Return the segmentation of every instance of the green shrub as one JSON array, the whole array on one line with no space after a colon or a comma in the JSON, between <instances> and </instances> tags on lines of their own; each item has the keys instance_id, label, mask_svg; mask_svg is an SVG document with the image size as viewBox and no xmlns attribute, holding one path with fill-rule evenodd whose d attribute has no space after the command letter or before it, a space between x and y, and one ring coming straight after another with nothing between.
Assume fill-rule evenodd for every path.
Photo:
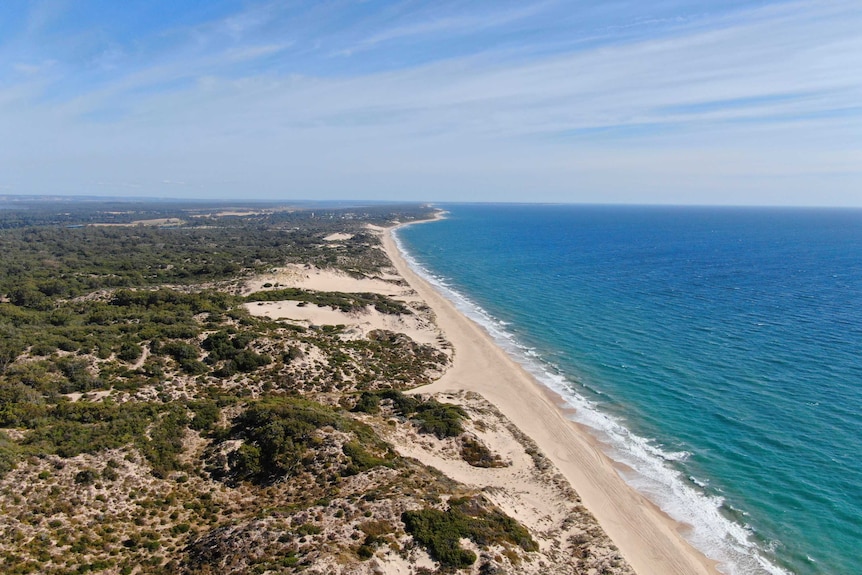
<instances>
[{"instance_id":1,"label":"green shrub","mask_svg":"<svg viewBox=\"0 0 862 575\"><path fill-rule=\"evenodd\" d=\"M261 451L259 447L253 444L248 443L244 443L235 451L230 454L228 461L229 465L240 478L256 478L264 475L264 467L261 461Z\"/></svg>"},{"instance_id":2,"label":"green shrub","mask_svg":"<svg viewBox=\"0 0 862 575\"><path fill-rule=\"evenodd\" d=\"M345 442L342 448L343 453L349 457L353 464L355 471L362 472L377 466L382 466L391 467L393 463L391 459L376 457L369 453L358 441Z\"/></svg>"},{"instance_id":3,"label":"green shrub","mask_svg":"<svg viewBox=\"0 0 862 575\"><path fill-rule=\"evenodd\" d=\"M274 290L258 291L246 297L246 301L251 302L288 300L314 304L320 306L326 306L346 312L353 312L360 311L368 306L372 306L381 313L400 315L413 313L404 304L385 295L364 292L360 293L328 292L307 290L299 288L286 288Z\"/></svg>"},{"instance_id":4,"label":"green shrub","mask_svg":"<svg viewBox=\"0 0 862 575\"><path fill-rule=\"evenodd\" d=\"M87 468L81 471L76 474L74 479L76 484L83 485L91 485L94 483L98 476L95 470Z\"/></svg>"},{"instance_id":5,"label":"green shrub","mask_svg":"<svg viewBox=\"0 0 862 575\"><path fill-rule=\"evenodd\" d=\"M190 401L188 406L195 415L189 424L192 429L203 432L207 432L211 430L220 417L220 411L216 403L212 400Z\"/></svg>"},{"instance_id":6,"label":"green shrub","mask_svg":"<svg viewBox=\"0 0 862 575\"><path fill-rule=\"evenodd\" d=\"M363 392L353 409L354 412L362 412L371 414L378 413L380 410L379 406L380 398L378 394L371 392Z\"/></svg>"},{"instance_id":7,"label":"green shrub","mask_svg":"<svg viewBox=\"0 0 862 575\"><path fill-rule=\"evenodd\" d=\"M407 395L397 390L386 390L377 392L363 392L353 411L374 413L378 410L380 398L390 400L396 414L407 417L411 416L418 422L420 431L424 433L432 433L441 439L460 435L463 431L462 420L467 417L466 412L460 407L450 404L441 403L433 399L424 401L419 398Z\"/></svg>"},{"instance_id":8,"label":"green shrub","mask_svg":"<svg viewBox=\"0 0 862 575\"><path fill-rule=\"evenodd\" d=\"M519 546L526 551L536 551L539 547L523 526L494 507L482 496L449 500L449 510L443 511L432 508L415 511L408 511L402 514L402 519L408 532L421 544L426 547L431 555L444 566L458 568L466 567L473 564L476 559L475 554L460 547L459 539L468 538L481 547L496 544L511 543Z\"/></svg>"},{"instance_id":9,"label":"green shrub","mask_svg":"<svg viewBox=\"0 0 862 575\"><path fill-rule=\"evenodd\" d=\"M414 397L406 395L399 391L393 390L385 390L379 393L381 398L391 400L395 411L400 415L407 416L416 412L417 407L421 402L420 400Z\"/></svg>"},{"instance_id":10,"label":"green shrub","mask_svg":"<svg viewBox=\"0 0 862 575\"><path fill-rule=\"evenodd\" d=\"M322 426L338 424L336 414L323 406L299 400L275 399L267 399L251 405L243 414L238 417L233 430L233 435L245 439L245 452L237 455L232 466L238 478L264 481L282 475L289 475L298 465L314 431Z\"/></svg>"},{"instance_id":11,"label":"green shrub","mask_svg":"<svg viewBox=\"0 0 862 575\"><path fill-rule=\"evenodd\" d=\"M72 457L81 453L96 453L103 450L123 447L131 444L137 446L153 467L154 474L161 476L178 468L177 456L182 448L182 439L188 422L185 415L185 408L180 404L138 403L131 402L120 404L109 403L61 402L54 406L42 406L39 414L22 420L31 430L22 442L22 446L26 451L39 454L54 453L62 457ZM36 407L30 403L15 408Z\"/></svg>"},{"instance_id":12,"label":"green shrub","mask_svg":"<svg viewBox=\"0 0 862 575\"><path fill-rule=\"evenodd\" d=\"M344 444L343 451L351 460L347 474L354 474L379 465L392 465L394 456L390 447L379 439L369 427L339 413L333 408L299 398L276 396L252 402L245 411L235 419L232 428L215 440L242 439L244 445L229 456L228 463L232 479L259 482L268 482L280 477L292 474L298 468L308 449L317 445L316 431L328 427L351 433L357 438ZM386 454L381 457L373 454L382 452Z\"/></svg>"},{"instance_id":13,"label":"green shrub","mask_svg":"<svg viewBox=\"0 0 862 575\"><path fill-rule=\"evenodd\" d=\"M483 468L494 468L505 467L506 463L501 459L499 455L494 454L482 443L472 438L466 437L462 439L461 457L471 466Z\"/></svg>"},{"instance_id":14,"label":"green shrub","mask_svg":"<svg viewBox=\"0 0 862 575\"><path fill-rule=\"evenodd\" d=\"M0 430L0 478L7 472L13 469L20 455L21 450L18 445L9 438L6 433Z\"/></svg>"},{"instance_id":15,"label":"green shrub","mask_svg":"<svg viewBox=\"0 0 862 575\"><path fill-rule=\"evenodd\" d=\"M169 341L161 346L158 352L159 353L172 356L177 362L185 360L196 360L199 356L198 348L190 344L180 341Z\"/></svg>"},{"instance_id":16,"label":"green shrub","mask_svg":"<svg viewBox=\"0 0 862 575\"><path fill-rule=\"evenodd\" d=\"M122 344L117 354L118 359L128 362L133 362L138 360L142 356L142 351L139 345L129 342L127 342Z\"/></svg>"},{"instance_id":17,"label":"green shrub","mask_svg":"<svg viewBox=\"0 0 862 575\"><path fill-rule=\"evenodd\" d=\"M297 528L297 533L301 535L313 535L320 534L322 530L319 526L309 523L304 523Z\"/></svg>"},{"instance_id":18,"label":"green shrub","mask_svg":"<svg viewBox=\"0 0 862 575\"><path fill-rule=\"evenodd\" d=\"M47 342L40 342L32 346L30 352L35 356L48 356L55 352L57 349L56 345L53 345Z\"/></svg>"},{"instance_id":19,"label":"green shrub","mask_svg":"<svg viewBox=\"0 0 862 575\"><path fill-rule=\"evenodd\" d=\"M463 431L461 420L466 417L466 413L458 406L440 403L433 399L417 406L415 417L419 422L421 431L425 433L431 433L441 439L460 435Z\"/></svg>"},{"instance_id":20,"label":"green shrub","mask_svg":"<svg viewBox=\"0 0 862 575\"><path fill-rule=\"evenodd\" d=\"M203 363L196 359L184 359L179 361L180 368L187 374L192 375L200 375L208 373L210 369Z\"/></svg>"},{"instance_id":21,"label":"green shrub","mask_svg":"<svg viewBox=\"0 0 862 575\"><path fill-rule=\"evenodd\" d=\"M236 355L233 360L238 370L244 372L251 372L258 368L269 364L272 360L267 356L261 355L249 350L241 350Z\"/></svg>"},{"instance_id":22,"label":"green shrub","mask_svg":"<svg viewBox=\"0 0 862 575\"><path fill-rule=\"evenodd\" d=\"M99 380L91 374L89 364L86 360L69 357L57 358L56 365L60 371L66 378L67 381L60 384L60 393L84 392L103 387L104 383Z\"/></svg>"},{"instance_id":23,"label":"green shrub","mask_svg":"<svg viewBox=\"0 0 862 575\"><path fill-rule=\"evenodd\" d=\"M451 513L451 509L446 512L431 508L418 511L407 511L402 516L407 532L411 534L415 540L427 548L432 557L446 567L462 568L471 566L477 558L474 552L460 548L459 540L469 535L469 531L462 516Z\"/></svg>"}]
</instances>

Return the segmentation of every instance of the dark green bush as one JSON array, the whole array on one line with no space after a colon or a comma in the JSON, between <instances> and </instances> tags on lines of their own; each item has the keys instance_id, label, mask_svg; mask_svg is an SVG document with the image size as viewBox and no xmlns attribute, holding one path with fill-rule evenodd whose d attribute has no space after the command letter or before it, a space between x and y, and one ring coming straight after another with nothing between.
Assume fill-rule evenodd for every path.
<instances>
[{"instance_id":1,"label":"dark green bush","mask_svg":"<svg viewBox=\"0 0 862 575\"><path fill-rule=\"evenodd\" d=\"M139 345L129 342L124 342L121 346L117 354L118 359L128 362L133 362L139 359L142 355L142 351Z\"/></svg>"},{"instance_id":2,"label":"dark green bush","mask_svg":"<svg viewBox=\"0 0 862 575\"><path fill-rule=\"evenodd\" d=\"M391 459L377 457L369 453L359 442L352 441L345 443L342 447L342 452L351 459L353 466L351 471L362 472L377 466L382 466L391 467L393 463Z\"/></svg>"},{"instance_id":3,"label":"dark green bush","mask_svg":"<svg viewBox=\"0 0 862 575\"><path fill-rule=\"evenodd\" d=\"M470 437L466 437L462 438L461 456L471 466L483 468L494 468L505 467L507 464L501 459L499 455L494 454L482 443Z\"/></svg>"},{"instance_id":4,"label":"dark green bush","mask_svg":"<svg viewBox=\"0 0 862 575\"><path fill-rule=\"evenodd\" d=\"M354 412L362 412L372 414L377 413L381 410L379 406L380 400L378 393L368 392L363 392L353 409Z\"/></svg>"},{"instance_id":5,"label":"dark green bush","mask_svg":"<svg viewBox=\"0 0 862 575\"><path fill-rule=\"evenodd\" d=\"M82 485L90 485L94 483L98 476L98 474L92 469L85 469L75 474L75 483Z\"/></svg>"},{"instance_id":6,"label":"dark green bush","mask_svg":"<svg viewBox=\"0 0 862 575\"><path fill-rule=\"evenodd\" d=\"M243 438L245 451L237 456L232 463L232 469L239 479L266 481L274 477L291 474L299 464L306 447L310 442L314 431L326 425L337 426L339 417L331 410L321 405L296 399L270 398L251 405L235 422L231 435Z\"/></svg>"},{"instance_id":7,"label":"dark green bush","mask_svg":"<svg viewBox=\"0 0 862 575\"><path fill-rule=\"evenodd\" d=\"M219 419L220 415L220 411L216 403L212 400L190 401L188 407L193 411L194 416L189 425L192 429L203 432L207 432L211 430Z\"/></svg>"},{"instance_id":8,"label":"dark green bush","mask_svg":"<svg viewBox=\"0 0 862 575\"><path fill-rule=\"evenodd\" d=\"M69 357L64 357L57 360L56 364L60 371L65 377L67 381L60 384L60 393L85 392L103 387L105 384L91 374L89 364L86 360Z\"/></svg>"},{"instance_id":9,"label":"dark green bush","mask_svg":"<svg viewBox=\"0 0 862 575\"><path fill-rule=\"evenodd\" d=\"M536 551L539 547L523 526L494 507L482 496L449 500L449 510L443 511L432 508L406 512L401 515L407 531L415 540L427 548L432 556L445 566L457 568L467 567L475 562L476 558L475 554L460 547L459 539L468 538L481 547L496 544L511 543L519 546L526 551Z\"/></svg>"},{"instance_id":10,"label":"dark green bush","mask_svg":"<svg viewBox=\"0 0 862 575\"><path fill-rule=\"evenodd\" d=\"M352 293L315 291L298 288L286 288L282 289L259 291L246 297L246 301L252 302L267 301L297 301L335 308L345 312L361 311L368 306L373 306L378 312L396 315L411 314L411 310L402 303L384 295L373 293Z\"/></svg>"},{"instance_id":11,"label":"dark green bush","mask_svg":"<svg viewBox=\"0 0 862 575\"><path fill-rule=\"evenodd\" d=\"M199 357L199 352L196 346L180 341L169 341L161 346L158 353L169 355L177 361L196 359Z\"/></svg>"},{"instance_id":12,"label":"dark green bush","mask_svg":"<svg viewBox=\"0 0 862 575\"><path fill-rule=\"evenodd\" d=\"M460 435L463 431L462 420L467 417L463 409L455 405L441 403L433 399L423 400L414 396L407 395L397 390L385 390L377 392L363 392L353 411L375 413L379 408L379 400L384 399L390 400L396 414L407 417L411 416L418 422L421 433L432 433L439 438L454 437Z\"/></svg>"},{"instance_id":13,"label":"dark green bush","mask_svg":"<svg viewBox=\"0 0 862 575\"><path fill-rule=\"evenodd\" d=\"M209 372L209 368L202 362L195 359L184 359L179 361L179 365L182 371L190 375L201 375Z\"/></svg>"},{"instance_id":14,"label":"dark green bush","mask_svg":"<svg viewBox=\"0 0 862 575\"><path fill-rule=\"evenodd\" d=\"M14 468L21 451L18 445L14 442L2 431L0 431L0 478L7 472Z\"/></svg>"},{"instance_id":15,"label":"dark green bush","mask_svg":"<svg viewBox=\"0 0 862 575\"><path fill-rule=\"evenodd\" d=\"M417 406L415 417L419 422L421 431L425 433L431 433L441 439L460 435L463 431L461 420L466 417L466 413L458 406L440 403L432 399Z\"/></svg>"},{"instance_id":16,"label":"dark green bush","mask_svg":"<svg viewBox=\"0 0 862 575\"><path fill-rule=\"evenodd\" d=\"M394 410L400 415L408 416L416 412L417 407L421 402L420 400L412 396L406 395L399 391L393 390L385 390L379 393L381 398L392 400Z\"/></svg>"},{"instance_id":17,"label":"dark green bush","mask_svg":"<svg viewBox=\"0 0 862 575\"><path fill-rule=\"evenodd\" d=\"M238 370L244 372L250 372L255 370L260 367L267 365L271 362L271 358L256 353L250 350L241 350L236 355L232 361L234 362Z\"/></svg>"},{"instance_id":18,"label":"dark green bush","mask_svg":"<svg viewBox=\"0 0 862 575\"><path fill-rule=\"evenodd\" d=\"M468 567L476 561L477 557L473 552L460 547L459 539L469 536L469 530L462 516L452 512L429 508L418 511L406 511L402 516L407 532L411 534L415 540L428 549L432 557L446 567L461 568Z\"/></svg>"},{"instance_id":19,"label":"dark green bush","mask_svg":"<svg viewBox=\"0 0 862 575\"><path fill-rule=\"evenodd\" d=\"M185 415L185 408L179 404L137 403L130 402L121 404L72 402L62 402L54 406L37 406L33 404L23 404L15 406L15 410L29 409L34 415L26 417L14 412L16 417L31 430L22 442L22 448L27 452L42 454L53 453L63 457L72 457L81 453L91 453L132 445L138 447L153 467L154 474L162 476L178 468L177 455L182 450L182 439L188 422Z\"/></svg>"}]
</instances>

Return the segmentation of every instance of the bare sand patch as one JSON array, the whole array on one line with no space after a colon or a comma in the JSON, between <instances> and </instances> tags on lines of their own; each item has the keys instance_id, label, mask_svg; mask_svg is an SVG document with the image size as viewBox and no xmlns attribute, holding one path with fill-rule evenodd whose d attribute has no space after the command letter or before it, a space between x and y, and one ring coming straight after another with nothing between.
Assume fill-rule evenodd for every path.
<instances>
[{"instance_id":1,"label":"bare sand patch","mask_svg":"<svg viewBox=\"0 0 862 575\"><path fill-rule=\"evenodd\" d=\"M354 234L342 233L334 233L324 237L324 241L331 242L345 241L354 237Z\"/></svg>"},{"instance_id":2,"label":"bare sand patch","mask_svg":"<svg viewBox=\"0 0 862 575\"><path fill-rule=\"evenodd\" d=\"M405 299L415 298L415 294L410 287L398 284L398 280L352 276L344 272L302 265L292 265L276 268L267 273L259 275L245 282L243 290L244 296L271 287L293 287L321 291L333 291L351 293L375 293Z\"/></svg>"},{"instance_id":3,"label":"bare sand patch","mask_svg":"<svg viewBox=\"0 0 862 575\"><path fill-rule=\"evenodd\" d=\"M369 306L358 312L346 312L328 307L320 307L314 304L304 304L294 301L248 303L244 305L251 315L268 317L272 319L285 319L317 326L330 325L343 325L351 328L344 333L347 338L360 338L375 330L386 330L405 334L419 344L438 345L441 332L432 321L414 314L384 314Z\"/></svg>"}]
</instances>

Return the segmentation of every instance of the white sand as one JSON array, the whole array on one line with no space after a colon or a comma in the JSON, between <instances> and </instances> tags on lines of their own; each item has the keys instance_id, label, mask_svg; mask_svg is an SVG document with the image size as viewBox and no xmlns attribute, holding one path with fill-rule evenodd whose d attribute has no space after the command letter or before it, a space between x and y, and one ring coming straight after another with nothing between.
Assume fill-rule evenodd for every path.
<instances>
[{"instance_id":1,"label":"white sand","mask_svg":"<svg viewBox=\"0 0 862 575\"><path fill-rule=\"evenodd\" d=\"M346 241L352 238L354 234L340 233L334 233L325 237L324 240L328 242Z\"/></svg>"},{"instance_id":2,"label":"white sand","mask_svg":"<svg viewBox=\"0 0 862 575\"><path fill-rule=\"evenodd\" d=\"M366 278L356 278L343 272L300 265L289 265L282 268L275 268L268 273L257 276L253 279L246 282L243 292L244 295L265 289L264 284L281 287L292 287L323 291L332 291L352 293L360 293L364 292L375 293L406 299L413 293L412 289L384 279Z\"/></svg>"},{"instance_id":3,"label":"white sand","mask_svg":"<svg viewBox=\"0 0 862 575\"><path fill-rule=\"evenodd\" d=\"M712 562L690 546L678 532L681 526L670 519L623 481L608 458L601 452L594 439L568 419L559 407L560 401L494 344L483 329L458 312L453 305L411 270L399 252L390 234L383 235L384 247L398 271L436 313L437 323L455 350L454 364L439 381L420 389L422 393L471 391L479 393L533 440L539 448L559 469L619 549L621 553L639 575L702 575L718 573ZM449 469L444 463L434 462L444 467L441 471L461 480L464 470L455 465ZM547 516L555 515L554 502L548 501ZM542 505L543 501L531 501L533 507Z\"/></svg>"},{"instance_id":4,"label":"white sand","mask_svg":"<svg viewBox=\"0 0 862 575\"><path fill-rule=\"evenodd\" d=\"M432 322L417 315L397 315L380 313L370 305L362 311L350 313L328 307L319 307L313 304L301 305L295 301L278 301L274 302L246 303L245 307L252 315L268 317L274 319L286 319L311 325L343 325L351 329L347 330L347 334L354 338L366 337L373 330L385 330L405 334L418 343L433 345L439 345L440 331Z\"/></svg>"}]
</instances>

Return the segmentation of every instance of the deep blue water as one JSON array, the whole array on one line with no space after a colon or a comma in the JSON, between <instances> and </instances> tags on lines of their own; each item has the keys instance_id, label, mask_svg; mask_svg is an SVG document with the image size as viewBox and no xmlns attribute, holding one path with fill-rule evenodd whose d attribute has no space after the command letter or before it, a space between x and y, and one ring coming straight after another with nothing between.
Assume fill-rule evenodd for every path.
<instances>
[{"instance_id":1,"label":"deep blue water","mask_svg":"<svg viewBox=\"0 0 862 575\"><path fill-rule=\"evenodd\" d=\"M427 275L543 382L563 393L616 459L634 468L625 478L679 521L691 525L686 536L731 573L862 574L862 210L491 205L445 205L447 220L406 227L397 233L402 246Z\"/></svg>"}]
</instances>

